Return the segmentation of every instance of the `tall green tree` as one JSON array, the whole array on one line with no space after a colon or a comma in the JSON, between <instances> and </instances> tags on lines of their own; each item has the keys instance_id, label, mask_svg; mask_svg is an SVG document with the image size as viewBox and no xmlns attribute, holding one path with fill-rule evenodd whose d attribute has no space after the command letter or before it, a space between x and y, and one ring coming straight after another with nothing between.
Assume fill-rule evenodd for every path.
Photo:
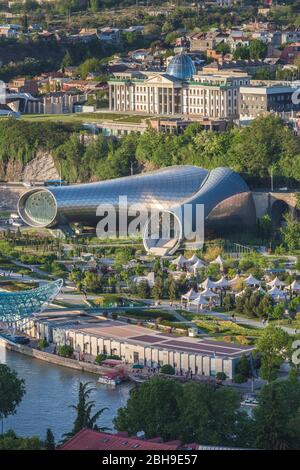
<instances>
[{"instance_id":1,"label":"tall green tree","mask_svg":"<svg viewBox=\"0 0 300 470\"><path fill-rule=\"evenodd\" d=\"M258 60L263 59L267 56L267 52L268 50L267 45L262 41L257 39L253 39L255 40L250 41L249 50L250 58L254 60Z\"/></svg>"},{"instance_id":2,"label":"tall green tree","mask_svg":"<svg viewBox=\"0 0 300 470\"><path fill-rule=\"evenodd\" d=\"M11 369L5 364L0 364L0 418L2 422L2 434L3 432L3 420L9 416L15 414L16 410L20 403L25 393L25 383L24 379L20 379L15 371Z\"/></svg>"},{"instance_id":3,"label":"tall green tree","mask_svg":"<svg viewBox=\"0 0 300 470\"><path fill-rule=\"evenodd\" d=\"M99 427L97 422L100 417L108 408L105 407L92 414L93 410L96 405L95 401L89 399L91 394L95 389L91 387L91 382L84 383L80 382L79 386L78 399L78 404L69 406L76 411L76 416L71 433L66 436L69 437L74 435L84 428L87 428L100 431L106 431L109 429L104 427Z\"/></svg>"},{"instance_id":4,"label":"tall green tree","mask_svg":"<svg viewBox=\"0 0 300 470\"><path fill-rule=\"evenodd\" d=\"M159 300L163 298L164 294L164 285L162 276L158 275L155 277L155 281L152 292L155 299L155 300Z\"/></svg>"},{"instance_id":5,"label":"tall green tree","mask_svg":"<svg viewBox=\"0 0 300 470\"><path fill-rule=\"evenodd\" d=\"M176 282L172 276L169 280L168 285L168 293L170 301L174 301L177 299L178 295L178 287Z\"/></svg>"},{"instance_id":6,"label":"tall green tree","mask_svg":"<svg viewBox=\"0 0 300 470\"><path fill-rule=\"evenodd\" d=\"M300 223L292 215L287 213L285 216L286 224L281 230L282 235L284 243L286 244L290 251L291 250L296 250L300 248Z\"/></svg>"},{"instance_id":7,"label":"tall green tree","mask_svg":"<svg viewBox=\"0 0 300 470\"><path fill-rule=\"evenodd\" d=\"M209 384L200 384L194 383L182 384L173 379L168 379L160 377L155 377L144 383L138 388L132 390L127 405L119 410L114 422L118 431L127 431L131 436L140 431L144 431L146 438L161 436L164 440L179 439L183 442L200 442L213 445L238 445L249 446L253 445L251 426L251 422L244 412L240 411L240 401L238 393L227 388L216 389Z\"/></svg>"},{"instance_id":8,"label":"tall green tree","mask_svg":"<svg viewBox=\"0 0 300 470\"><path fill-rule=\"evenodd\" d=\"M256 346L257 351L261 354L261 361L260 376L264 379L270 382L276 379L277 377L279 367L288 356L289 352L289 334L280 328L270 324L262 333L258 339Z\"/></svg>"},{"instance_id":9,"label":"tall green tree","mask_svg":"<svg viewBox=\"0 0 300 470\"><path fill-rule=\"evenodd\" d=\"M138 388L132 389L127 403L125 407L119 409L116 417L114 423L118 431L128 431L129 435L134 435L140 431L144 431L146 438L153 438L159 436L165 440L174 439L178 430L179 411L178 406L178 398L182 391L180 384L173 380L169 380L159 377L155 377L144 383Z\"/></svg>"},{"instance_id":10,"label":"tall green tree","mask_svg":"<svg viewBox=\"0 0 300 470\"><path fill-rule=\"evenodd\" d=\"M54 450L55 448L55 439L53 433L50 428L48 428L46 434L45 446L46 450Z\"/></svg>"},{"instance_id":11,"label":"tall green tree","mask_svg":"<svg viewBox=\"0 0 300 470\"><path fill-rule=\"evenodd\" d=\"M256 437L255 447L272 450L299 449L300 445L300 385L299 381L283 380L285 381L276 381L269 384L262 388L259 395L259 406L254 409L254 433Z\"/></svg>"}]
</instances>

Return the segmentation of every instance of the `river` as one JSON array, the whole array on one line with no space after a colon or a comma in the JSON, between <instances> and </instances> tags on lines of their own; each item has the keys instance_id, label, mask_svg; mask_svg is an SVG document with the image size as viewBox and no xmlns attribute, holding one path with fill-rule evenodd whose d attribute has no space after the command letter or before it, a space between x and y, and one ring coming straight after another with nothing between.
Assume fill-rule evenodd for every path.
<instances>
[{"instance_id":1,"label":"river","mask_svg":"<svg viewBox=\"0 0 300 470\"><path fill-rule=\"evenodd\" d=\"M132 384L126 383L114 389L98 383L96 375L78 371L40 361L11 351L7 351L4 347L0 345L0 363L4 363L17 372L19 377L25 379L26 392L16 414L7 418L4 422L4 430L13 429L19 436L38 436L43 439L46 433L47 428L51 428L57 441L61 439L62 434L71 431L76 412L69 406L77 403L79 382L91 381L96 390L91 395L91 399L96 401L96 409L108 407L99 420L99 426L108 427L113 430L112 420L118 409L126 404Z\"/></svg>"}]
</instances>

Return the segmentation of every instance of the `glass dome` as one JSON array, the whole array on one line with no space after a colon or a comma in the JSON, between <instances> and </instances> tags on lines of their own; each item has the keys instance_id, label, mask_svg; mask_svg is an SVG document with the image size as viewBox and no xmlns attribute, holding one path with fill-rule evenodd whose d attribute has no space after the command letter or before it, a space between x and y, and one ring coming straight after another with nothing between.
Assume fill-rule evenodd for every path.
<instances>
[{"instance_id":1,"label":"glass dome","mask_svg":"<svg viewBox=\"0 0 300 470\"><path fill-rule=\"evenodd\" d=\"M191 79L194 74L196 73L196 69L194 64L192 60L188 55L183 53L184 54L179 54L173 57L167 68L166 73L180 80L187 80Z\"/></svg>"}]
</instances>

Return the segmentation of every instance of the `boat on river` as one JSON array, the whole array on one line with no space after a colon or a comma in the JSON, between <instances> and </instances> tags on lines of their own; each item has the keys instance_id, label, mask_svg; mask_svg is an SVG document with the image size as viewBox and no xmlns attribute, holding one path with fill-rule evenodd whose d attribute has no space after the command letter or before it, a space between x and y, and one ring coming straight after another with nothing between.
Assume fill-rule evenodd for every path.
<instances>
[{"instance_id":1,"label":"boat on river","mask_svg":"<svg viewBox=\"0 0 300 470\"><path fill-rule=\"evenodd\" d=\"M110 373L101 375L98 379L98 383L104 384L107 385L114 387L122 383L123 380L120 377L116 376L112 376Z\"/></svg>"}]
</instances>

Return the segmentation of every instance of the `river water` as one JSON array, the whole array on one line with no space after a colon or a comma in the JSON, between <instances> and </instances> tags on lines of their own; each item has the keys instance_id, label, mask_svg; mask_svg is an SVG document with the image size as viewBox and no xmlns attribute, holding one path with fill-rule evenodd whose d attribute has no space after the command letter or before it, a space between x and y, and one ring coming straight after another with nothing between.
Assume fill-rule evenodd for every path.
<instances>
[{"instance_id":1,"label":"river water","mask_svg":"<svg viewBox=\"0 0 300 470\"><path fill-rule=\"evenodd\" d=\"M108 408L100 418L98 424L103 427L108 427L113 430L112 421L118 409L126 404L132 385L126 383L114 389L102 384L97 384L97 375L81 372L63 367L54 365L10 351L0 346L0 363L4 363L17 372L20 378L25 378L26 392L16 414L7 418L4 422L4 430L12 429L20 436L38 436L45 439L46 429L50 427L57 441L61 439L62 434L71 431L75 416L75 411L69 405L77 404L79 383L80 381L84 382L91 381L96 390L92 393L90 398L96 401L95 411L104 407Z\"/></svg>"}]
</instances>

